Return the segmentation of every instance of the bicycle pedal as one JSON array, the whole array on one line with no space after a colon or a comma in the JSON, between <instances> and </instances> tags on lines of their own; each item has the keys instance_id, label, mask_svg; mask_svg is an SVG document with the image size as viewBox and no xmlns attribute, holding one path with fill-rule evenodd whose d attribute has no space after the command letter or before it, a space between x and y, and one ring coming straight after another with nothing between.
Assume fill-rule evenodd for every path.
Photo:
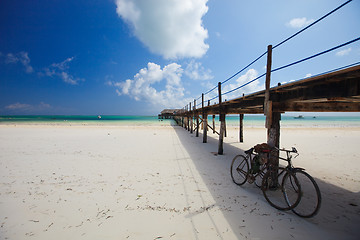
<instances>
[{"instance_id":1,"label":"bicycle pedal","mask_svg":"<svg viewBox=\"0 0 360 240\"><path fill-rule=\"evenodd\" d=\"M248 183L252 184L255 180L255 177L251 176L249 176L247 180L248 182Z\"/></svg>"}]
</instances>

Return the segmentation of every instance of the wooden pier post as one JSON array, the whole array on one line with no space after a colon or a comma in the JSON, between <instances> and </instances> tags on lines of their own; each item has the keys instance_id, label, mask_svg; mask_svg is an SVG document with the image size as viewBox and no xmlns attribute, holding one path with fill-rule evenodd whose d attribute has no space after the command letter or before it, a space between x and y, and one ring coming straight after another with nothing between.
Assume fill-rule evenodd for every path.
<instances>
[{"instance_id":1,"label":"wooden pier post","mask_svg":"<svg viewBox=\"0 0 360 240\"><path fill-rule=\"evenodd\" d=\"M195 113L196 121L196 137L199 137L199 117L198 113ZM196 109L196 100L194 100L194 113Z\"/></svg>"},{"instance_id":2,"label":"wooden pier post","mask_svg":"<svg viewBox=\"0 0 360 240\"><path fill-rule=\"evenodd\" d=\"M239 138L239 139L242 144L243 140L243 124L244 114L240 114L239 118L240 120L239 119L240 123Z\"/></svg>"},{"instance_id":3,"label":"wooden pier post","mask_svg":"<svg viewBox=\"0 0 360 240\"><path fill-rule=\"evenodd\" d=\"M204 125L203 130L203 143L207 143L207 136L208 126L207 128L208 124L208 117L206 111L205 113L204 104L204 94L202 94L202 109L203 125Z\"/></svg>"},{"instance_id":4,"label":"wooden pier post","mask_svg":"<svg viewBox=\"0 0 360 240\"><path fill-rule=\"evenodd\" d=\"M187 104L187 110L186 114L187 120L187 130L190 131L190 126L189 122L190 124L189 113L189 107Z\"/></svg>"},{"instance_id":5,"label":"wooden pier post","mask_svg":"<svg viewBox=\"0 0 360 240\"><path fill-rule=\"evenodd\" d=\"M194 113L189 113L190 121L190 132L192 135L193 131L193 114ZM192 111L192 106L190 101L190 112Z\"/></svg>"},{"instance_id":6,"label":"wooden pier post","mask_svg":"<svg viewBox=\"0 0 360 240\"><path fill-rule=\"evenodd\" d=\"M216 132L215 127L215 115L212 115L212 120L213 130L213 134L217 133Z\"/></svg>"},{"instance_id":7,"label":"wooden pier post","mask_svg":"<svg viewBox=\"0 0 360 240\"><path fill-rule=\"evenodd\" d=\"M266 73L265 90L264 109L264 113L266 116L266 121L265 126L266 128L270 128L272 121L272 103L270 100L270 87L271 75L272 55L272 45L268 45L267 52L267 69Z\"/></svg>"},{"instance_id":8,"label":"wooden pier post","mask_svg":"<svg viewBox=\"0 0 360 240\"><path fill-rule=\"evenodd\" d=\"M279 148L280 142L280 128L281 112L273 112L273 105L270 99L270 86L271 76L272 54L272 45L268 45L267 56L267 66L265 86L264 114L266 115L266 119L267 137L267 144L271 146L271 147L275 147ZM277 167L279 164L279 151L274 151L270 159L270 163ZM278 178L274 176L275 180Z\"/></svg>"},{"instance_id":9,"label":"wooden pier post","mask_svg":"<svg viewBox=\"0 0 360 240\"><path fill-rule=\"evenodd\" d=\"M225 114L223 113L222 104L221 87L221 82L218 83L219 102L219 106L220 112L219 110L220 124L220 132L219 137L218 150L218 154L221 155L223 154L223 142L225 127Z\"/></svg>"}]
</instances>

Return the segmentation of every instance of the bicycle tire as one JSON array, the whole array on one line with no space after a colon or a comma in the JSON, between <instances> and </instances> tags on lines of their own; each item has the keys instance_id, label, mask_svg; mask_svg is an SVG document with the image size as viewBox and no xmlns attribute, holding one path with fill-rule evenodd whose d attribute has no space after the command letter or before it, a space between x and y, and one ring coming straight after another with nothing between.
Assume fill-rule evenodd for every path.
<instances>
[{"instance_id":1,"label":"bicycle tire","mask_svg":"<svg viewBox=\"0 0 360 240\"><path fill-rule=\"evenodd\" d=\"M260 172L256 175L255 180L255 182L254 180L256 186L260 188L261 188L262 184L262 182L263 178L267 171L266 166L265 164L264 164L260 166Z\"/></svg>"},{"instance_id":2,"label":"bicycle tire","mask_svg":"<svg viewBox=\"0 0 360 240\"><path fill-rule=\"evenodd\" d=\"M309 218L314 216L318 213L321 206L321 193L319 188L316 182L308 173L301 169L294 169L293 173L294 173L301 186L301 200L298 205L291 210L297 215L304 218Z\"/></svg>"},{"instance_id":3,"label":"bicycle tire","mask_svg":"<svg viewBox=\"0 0 360 240\"><path fill-rule=\"evenodd\" d=\"M241 155L236 155L232 161L231 167L230 171L233 182L238 185L243 185L247 180L249 172L249 165L248 161L245 156Z\"/></svg>"},{"instance_id":4,"label":"bicycle tire","mask_svg":"<svg viewBox=\"0 0 360 240\"><path fill-rule=\"evenodd\" d=\"M285 211L292 209L298 205L301 199L301 187L295 175L290 172L286 169L280 167L277 174L278 176L277 183L273 183L273 179L272 177L273 171L267 171L263 178L262 187L261 187L264 197L268 201L270 205L279 210ZM285 174L283 176L283 170Z\"/></svg>"}]
</instances>

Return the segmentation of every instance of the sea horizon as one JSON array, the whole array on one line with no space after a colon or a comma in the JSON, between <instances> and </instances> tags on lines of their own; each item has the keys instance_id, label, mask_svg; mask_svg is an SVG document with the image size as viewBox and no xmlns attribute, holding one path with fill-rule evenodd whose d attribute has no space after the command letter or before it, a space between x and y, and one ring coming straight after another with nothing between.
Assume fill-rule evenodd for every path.
<instances>
[{"instance_id":1,"label":"sea horizon","mask_svg":"<svg viewBox=\"0 0 360 240\"><path fill-rule=\"evenodd\" d=\"M68 124L97 125L139 125L143 126L150 125L173 125L174 121L170 119L159 119L158 116L124 115L0 115L0 124ZM345 128L352 127L360 127L360 116L348 116L344 115L332 116L325 116L317 115L314 112L314 115L299 115L295 116L285 115L281 115L281 127L320 127L318 128L335 127ZM244 115L244 127L264 127L265 119L265 115L252 115ZM227 126L232 127L239 127L239 115L227 115L226 120ZM219 125L219 120L218 116L215 116L215 124ZM212 116L210 115L207 122L212 125Z\"/></svg>"}]
</instances>

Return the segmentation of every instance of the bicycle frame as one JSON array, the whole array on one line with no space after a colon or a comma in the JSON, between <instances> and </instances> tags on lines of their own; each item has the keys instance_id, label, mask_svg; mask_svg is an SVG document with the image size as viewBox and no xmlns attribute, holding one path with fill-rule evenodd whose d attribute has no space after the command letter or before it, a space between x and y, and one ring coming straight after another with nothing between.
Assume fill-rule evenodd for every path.
<instances>
[{"instance_id":1,"label":"bicycle frame","mask_svg":"<svg viewBox=\"0 0 360 240\"><path fill-rule=\"evenodd\" d=\"M292 150L280 149L275 147L276 150L286 152L286 158L279 156L277 158L287 162L287 166L283 167L279 166L276 167L281 170L279 171L281 172L275 171L278 172L277 176L281 176L286 170L290 171L299 170L297 169L305 170L301 168L294 168L291 161L293 157L292 153L296 153L295 158L299 155L296 149L293 146ZM254 182L256 178L260 175L262 175L268 170L273 168L273 165L269 164L270 163L266 163L262 165L264 167L260 169L260 171L254 174L254 173L249 172L248 179L249 177L248 182L250 183ZM250 165L250 169L252 169L254 165L254 156L259 155L255 153L254 152L254 148L248 149L250 150L245 151L247 160L249 161ZM271 153L269 151L268 156L269 159L271 157Z\"/></svg>"}]
</instances>

